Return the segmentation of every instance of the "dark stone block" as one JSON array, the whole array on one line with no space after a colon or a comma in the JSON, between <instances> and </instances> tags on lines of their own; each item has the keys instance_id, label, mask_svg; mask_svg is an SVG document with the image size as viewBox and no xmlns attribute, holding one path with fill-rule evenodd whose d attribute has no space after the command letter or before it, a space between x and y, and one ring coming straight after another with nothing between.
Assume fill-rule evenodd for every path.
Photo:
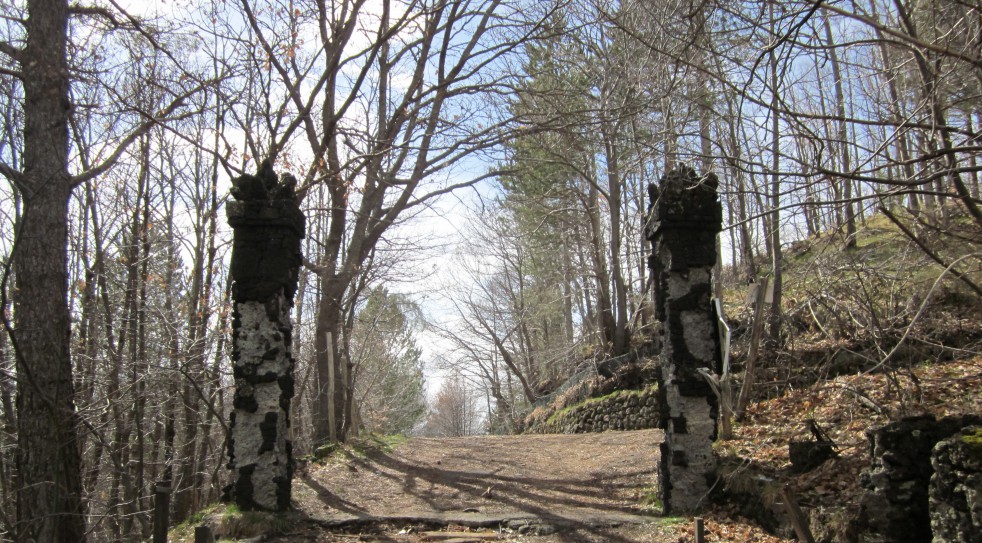
<instances>
[{"instance_id":1,"label":"dark stone block","mask_svg":"<svg viewBox=\"0 0 982 543\"><path fill-rule=\"evenodd\" d=\"M672 417L672 423L673 433L684 434L688 433L686 419L684 416Z\"/></svg>"},{"instance_id":2,"label":"dark stone block","mask_svg":"<svg viewBox=\"0 0 982 543\"><path fill-rule=\"evenodd\" d=\"M301 240L304 236L305 218L292 193L295 179L286 174L280 188L276 186L274 174L258 176L245 175L233 180L232 195L238 200L227 203L226 210L229 222L235 232L230 273L233 283L233 297L237 302L250 301L269 302L275 293L283 289L290 304L295 293L299 267L302 263ZM266 308L277 314L270 318L279 319L279 308ZM270 199L271 194L278 198Z\"/></svg>"},{"instance_id":3,"label":"dark stone block","mask_svg":"<svg viewBox=\"0 0 982 543\"><path fill-rule=\"evenodd\" d=\"M651 204L650 232L655 233L665 229L682 229L694 232L709 230L715 233L719 231L719 226L722 222L722 208L717 198L716 191L718 180L714 174L700 176L691 168L683 165L663 176L660 187L653 191L649 189L649 197L654 196L655 200Z\"/></svg>"},{"instance_id":4,"label":"dark stone block","mask_svg":"<svg viewBox=\"0 0 982 543\"><path fill-rule=\"evenodd\" d=\"M863 475L869 491L861 503L862 515L866 520L869 532L890 541L911 543L931 540L929 497L929 482L932 475L931 454L935 445L969 425L982 423L982 415L947 416L939 420L930 415L906 418L868 431L872 460L870 470Z\"/></svg>"},{"instance_id":5,"label":"dark stone block","mask_svg":"<svg viewBox=\"0 0 982 543\"><path fill-rule=\"evenodd\" d=\"M233 186L230 192L237 200L264 200L269 198L269 188L263 178L249 175L244 175L232 180Z\"/></svg>"},{"instance_id":6,"label":"dark stone block","mask_svg":"<svg viewBox=\"0 0 982 543\"><path fill-rule=\"evenodd\" d=\"M278 380L278 384L281 390L282 398L288 400L294 396L295 392L295 381L292 375L288 374L279 376Z\"/></svg>"},{"instance_id":7,"label":"dark stone block","mask_svg":"<svg viewBox=\"0 0 982 543\"><path fill-rule=\"evenodd\" d=\"M247 364L233 364L233 377L236 379L241 379L250 382L254 379L256 369L255 365L246 363Z\"/></svg>"},{"instance_id":8,"label":"dark stone block","mask_svg":"<svg viewBox=\"0 0 982 543\"><path fill-rule=\"evenodd\" d=\"M263 440L258 453L261 454L268 451L274 451L275 449L278 427L278 413L274 412L267 412L264 417L264 421L260 423L260 432Z\"/></svg>"},{"instance_id":9,"label":"dark stone block","mask_svg":"<svg viewBox=\"0 0 982 543\"><path fill-rule=\"evenodd\" d=\"M650 211L658 199L660 191L657 185L653 183L649 183L647 186L649 201L648 208L650 213Z\"/></svg>"},{"instance_id":10,"label":"dark stone block","mask_svg":"<svg viewBox=\"0 0 982 543\"><path fill-rule=\"evenodd\" d=\"M805 473L811 471L830 459L836 456L833 443L821 441L797 441L793 440L789 442L789 454L791 465L791 471L794 473Z\"/></svg>"},{"instance_id":11,"label":"dark stone block","mask_svg":"<svg viewBox=\"0 0 982 543\"><path fill-rule=\"evenodd\" d=\"M938 443L932 451L932 463L934 474L931 479L929 493L932 531L935 543L982 543L982 495L982 442L982 426L969 426L952 436Z\"/></svg>"},{"instance_id":12,"label":"dark stone block","mask_svg":"<svg viewBox=\"0 0 982 543\"><path fill-rule=\"evenodd\" d=\"M230 275L233 281L233 298L239 302L252 301L267 302L276 294L283 291L287 299L292 300L297 284L299 267L302 265L301 236L296 235L289 229L282 227L254 227L243 235L238 233L246 227L238 227L233 245L233 251L230 269ZM279 319L278 308L272 308Z\"/></svg>"},{"instance_id":13,"label":"dark stone block","mask_svg":"<svg viewBox=\"0 0 982 543\"><path fill-rule=\"evenodd\" d=\"M254 396L249 392L244 392L241 388L237 388L234 395L233 402L233 408L242 410L251 413L255 413L258 409L258 404Z\"/></svg>"},{"instance_id":14,"label":"dark stone block","mask_svg":"<svg viewBox=\"0 0 982 543\"><path fill-rule=\"evenodd\" d=\"M289 478L279 477L274 477L273 481L276 486L276 496L278 509L282 511L288 509L290 505L291 495L291 483Z\"/></svg>"},{"instance_id":15,"label":"dark stone block","mask_svg":"<svg viewBox=\"0 0 982 543\"><path fill-rule=\"evenodd\" d=\"M234 469L235 465L234 444L233 434L231 430L234 429L236 422L236 418L234 410L230 414L230 419L229 430L226 435L227 435L225 445L227 453L228 459L226 466L229 469Z\"/></svg>"},{"instance_id":16,"label":"dark stone block","mask_svg":"<svg viewBox=\"0 0 982 543\"><path fill-rule=\"evenodd\" d=\"M687 467L688 465L688 461L686 453L684 450L673 450L672 455L672 466Z\"/></svg>"},{"instance_id":17,"label":"dark stone block","mask_svg":"<svg viewBox=\"0 0 982 543\"><path fill-rule=\"evenodd\" d=\"M690 397L705 397L714 396L711 386L703 379L698 380L688 379L677 383L678 389L681 396Z\"/></svg>"},{"instance_id":18,"label":"dark stone block","mask_svg":"<svg viewBox=\"0 0 982 543\"><path fill-rule=\"evenodd\" d=\"M659 483L659 496L665 508L663 514L667 515L671 513L670 507L672 490L673 486L669 474L669 463L672 456L670 447L667 441L663 440L659 445L658 479Z\"/></svg>"},{"instance_id":19,"label":"dark stone block","mask_svg":"<svg viewBox=\"0 0 982 543\"><path fill-rule=\"evenodd\" d=\"M232 486L230 494L230 500L235 502L242 510L255 510L260 509L254 501L254 487L252 483L252 475L256 468L255 464L244 465L238 467L238 476Z\"/></svg>"},{"instance_id":20,"label":"dark stone block","mask_svg":"<svg viewBox=\"0 0 982 543\"><path fill-rule=\"evenodd\" d=\"M658 407L658 415L659 421L658 428L664 430L668 430L668 423L671 418L670 411L667 400L666 385L659 376L657 389Z\"/></svg>"}]
</instances>

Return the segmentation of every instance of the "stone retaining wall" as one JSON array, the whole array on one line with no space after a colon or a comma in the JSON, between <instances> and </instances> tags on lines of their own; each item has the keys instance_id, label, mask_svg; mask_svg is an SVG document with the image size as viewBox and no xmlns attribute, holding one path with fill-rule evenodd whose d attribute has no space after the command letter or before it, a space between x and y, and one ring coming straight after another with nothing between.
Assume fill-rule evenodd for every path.
<instances>
[{"instance_id":1,"label":"stone retaining wall","mask_svg":"<svg viewBox=\"0 0 982 543\"><path fill-rule=\"evenodd\" d=\"M930 481L929 500L933 543L982 543L982 426L970 426L949 438L938 443L932 451L931 463L934 471Z\"/></svg>"},{"instance_id":2,"label":"stone retaining wall","mask_svg":"<svg viewBox=\"0 0 982 543\"><path fill-rule=\"evenodd\" d=\"M559 411L551 416L546 422L529 429L527 433L562 433L567 434L597 432L612 430L634 430L658 427L657 386L651 386L641 390L620 390L603 397L589 399L581 403Z\"/></svg>"},{"instance_id":3,"label":"stone retaining wall","mask_svg":"<svg viewBox=\"0 0 982 543\"><path fill-rule=\"evenodd\" d=\"M976 415L951 416L938 419L930 415L902 419L869 431L872 461L870 469L863 474L863 483L867 490L860 507L867 527L865 541L873 543L924 543L932 540L932 520L938 512L953 512L964 508L954 503L950 506L939 506L939 499L944 500L936 489L930 489L932 476L937 468L940 474L957 471L962 468L948 466L932 467L932 452L937 444L957 434L969 426L982 424L982 416ZM963 541L980 541L980 539L947 539L934 533L934 542ZM955 488L960 483L937 480L935 484L940 488ZM931 490L938 495L928 502ZM964 495L954 490L950 496ZM939 457L934 459L935 463L945 461ZM954 520L956 526L963 521Z\"/></svg>"}]
</instances>

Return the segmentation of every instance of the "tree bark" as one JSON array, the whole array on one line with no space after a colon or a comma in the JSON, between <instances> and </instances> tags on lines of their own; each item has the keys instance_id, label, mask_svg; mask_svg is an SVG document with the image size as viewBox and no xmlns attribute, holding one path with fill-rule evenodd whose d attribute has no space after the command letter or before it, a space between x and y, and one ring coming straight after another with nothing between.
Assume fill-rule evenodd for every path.
<instances>
[{"instance_id":1,"label":"tree bark","mask_svg":"<svg viewBox=\"0 0 982 543\"><path fill-rule=\"evenodd\" d=\"M605 346L613 342L616 325L613 311L610 288L610 276L607 266L607 252L604 246L599 204L600 194L595 182L589 182L589 194L585 209L589 217L591 244L591 258L594 269L595 284L597 289L595 302L598 331L602 339L601 344Z\"/></svg>"},{"instance_id":2,"label":"tree bark","mask_svg":"<svg viewBox=\"0 0 982 543\"><path fill-rule=\"evenodd\" d=\"M339 349L343 309L341 301L344 291L341 281L321 276L321 291L315 328L315 345L318 382L318 390L315 396L314 425L313 441L316 447L330 441L344 440L344 407L345 403L344 384L341 365L344 359Z\"/></svg>"},{"instance_id":3,"label":"tree bark","mask_svg":"<svg viewBox=\"0 0 982 543\"><path fill-rule=\"evenodd\" d=\"M16 540L76 542L85 540L84 515L81 498L81 466L70 353L70 318L67 300L67 208L72 186L68 168L68 121L70 110L67 45L68 0L46 1L28 1L27 40L22 67L24 87L24 170L16 182L24 201L24 213L17 225L17 244L13 258L16 281L15 312L17 360L18 467Z\"/></svg>"}]
</instances>

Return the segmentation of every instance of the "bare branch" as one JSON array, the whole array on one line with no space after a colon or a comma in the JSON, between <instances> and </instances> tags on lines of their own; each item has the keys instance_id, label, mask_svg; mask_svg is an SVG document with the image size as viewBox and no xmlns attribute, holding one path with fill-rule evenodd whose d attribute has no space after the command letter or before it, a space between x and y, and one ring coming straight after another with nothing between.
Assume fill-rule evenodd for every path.
<instances>
[{"instance_id":1,"label":"bare branch","mask_svg":"<svg viewBox=\"0 0 982 543\"><path fill-rule=\"evenodd\" d=\"M982 57L969 55L921 40L907 33L881 23L870 17L844 9L836 5L820 2L824 9L867 25L887 35L892 36L909 46L934 52L947 57L954 58L967 62L978 68L982 68Z\"/></svg>"},{"instance_id":2,"label":"bare branch","mask_svg":"<svg viewBox=\"0 0 982 543\"><path fill-rule=\"evenodd\" d=\"M155 114L144 113L146 119L121 141L109 156L101 163L71 178L71 186L75 187L109 170L120 158L128 147L140 137L148 132L152 127L170 120L172 114L184 104L185 100L214 82L205 82L180 95L176 96L170 103Z\"/></svg>"},{"instance_id":3,"label":"bare branch","mask_svg":"<svg viewBox=\"0 0 982 543\"><path fill-rule=\"evenodd\" d=\"M83 6L76 4L69 7L69 13L73 15L79 15L97 18L101 18L107 20L113 29L121 29L124 25L115 16L112 12L105 8L93 6Z\"/></svg>"},{"instance_id":4,"label":"bare branch","mask_svg":"<svg viewBox=\"0 0 982 543\"><path fill-rule=\"evenodd\" d=\"M22 172L15 170L8 165L0 162L0 175L2 175L9 179L14 185L18 184L23 177Z\"/></svg>"},{"instance_id":5,"label":"bare branch","mask_svg":"<svg viewBox=\"0 0 982 543\"><path fill-rule=\"evenodd\" d=\"M10 43L5 41L0 41L0 53L4 53L16 62L21 63L25 49L17 47Z\"/></svg>"}]
</instances>

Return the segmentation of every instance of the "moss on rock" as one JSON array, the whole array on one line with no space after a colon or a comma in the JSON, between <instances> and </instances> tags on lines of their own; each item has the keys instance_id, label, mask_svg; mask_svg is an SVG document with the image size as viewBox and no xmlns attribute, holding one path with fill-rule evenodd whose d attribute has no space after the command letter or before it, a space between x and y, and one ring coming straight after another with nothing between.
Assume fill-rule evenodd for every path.
<instances>
[{"instance_id":1,"label":"moss on rock","mask_svg":"<svg viewBox=\"0 0 982 543\"><path fill-rule=\"evenodd\" d=\"M534 425L528 431L532 433L569 433L600 432L608 430L634 430L656 427L657 421L656 395L657 385L651 385L640 389L620 389L598 397L590 398L555 411L542 422Z\"/></svg>"},{"instance_id":2,"label":"moss on rock","mask_svg":"<svg viewBox=\"0 0 982 543\"><path fill-rule=\"evenodd\" d=\"M967 430L961 437L963 443L966 445L969 452L977 461L982 461L982 426L978 426Z\"/></svg>"}]
</instances>

